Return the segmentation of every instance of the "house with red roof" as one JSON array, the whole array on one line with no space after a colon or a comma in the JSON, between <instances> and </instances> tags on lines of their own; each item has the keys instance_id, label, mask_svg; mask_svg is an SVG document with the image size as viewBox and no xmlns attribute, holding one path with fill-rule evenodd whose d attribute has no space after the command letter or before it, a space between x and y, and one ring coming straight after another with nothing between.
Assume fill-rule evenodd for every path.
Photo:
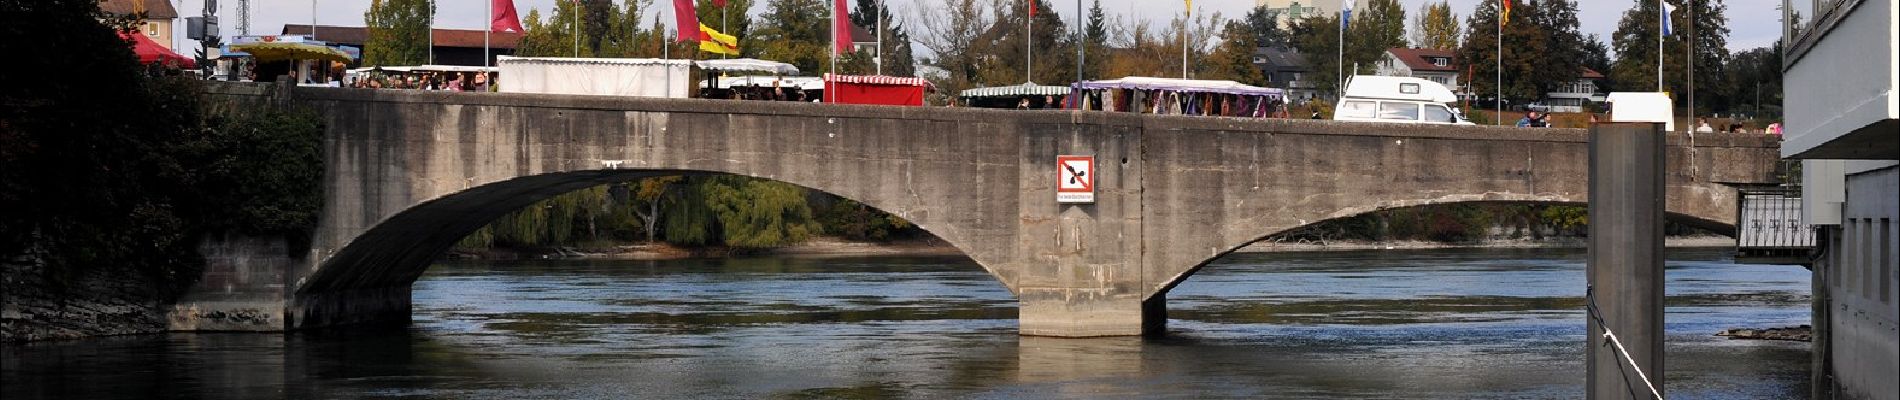
<instances>
[{"instance_id":1,"label":"house with red roof","mask_svg":"<svg viewBox=\"0 0 1900 400\"><path fill-rule=\"evenodd\" d=\"M1472 97L1465 82L1461 80L1462 69L1454 63L1456 55L1452 49L1390 48L1376 65L1376 75L1419 77L1445 85L1461 97ZM1548 93L1538 102L1549 111L1562 112L1581 112L1587 104L1605 102L1606 96L1597 89L1604 76L1600 72L1580 67L1581 72L1576 80L1559 84L1556 89Z\"/></svg>"}]
</instances>

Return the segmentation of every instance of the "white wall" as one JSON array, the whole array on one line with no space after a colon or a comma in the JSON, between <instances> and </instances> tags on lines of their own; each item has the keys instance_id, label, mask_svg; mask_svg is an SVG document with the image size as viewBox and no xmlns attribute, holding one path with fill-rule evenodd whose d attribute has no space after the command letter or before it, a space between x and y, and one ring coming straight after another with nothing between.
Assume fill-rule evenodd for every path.
<instances>
[{"instance_id":1,"label":"white wall","mask_svg":"<svg viewBox=\"0 0 1900 400\"><path fill-rule=\"evenodd\" d=\"M1838 240L1831 248L1833 254L1828 255L1830 304L1830 343L1837 395L1843 398L1866 399L1900 399L1900 386L1895 378L1900 372L1900 337L1896 333L1896 321L1900 319L1900 272L1900 202L1900 167L1889 166L1882 169L1850 175L1847 179L1847 201Z\"/></svg>"},{"instance_id":2,"label":"white wall","mask_svg":"<svg viewBox=\"0 0 1900 400\"><path fill-rule=\"evenodd\" d=\"M1896 52L1895 45L1900 42L1900 28L1894 17L1896 0L1864 0L1787 71L1784 79L1785 141L1781 152L1785 158L1812 149L1852 131L1884 119L1900 119L1900 101L1895 92L1900 82L1900 53Z\"/></svg>"}]
</instances>

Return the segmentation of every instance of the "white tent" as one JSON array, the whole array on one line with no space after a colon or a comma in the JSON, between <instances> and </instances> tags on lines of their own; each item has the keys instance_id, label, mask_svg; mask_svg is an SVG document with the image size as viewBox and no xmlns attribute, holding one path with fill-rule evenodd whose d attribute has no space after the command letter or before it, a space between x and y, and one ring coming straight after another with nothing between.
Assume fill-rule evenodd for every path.
<instances>
[{"instance_id":1,"label":"white tent","mask_svg":"<svg viewBox=\"0 0 1900 400\"><path fill-rule=\"evenodd\" d=\"M715 71L762 72L767 72L780 75L794 75L800 72L796 66L781 62L748 58L738 59L715 59L694 61L695 65L703 69Z\"/></svg>"},{"instance_id":2,"label":"white tent","mask_svg":"<svg viewBox=\"0 0 1900 400\"><path fill-rule=\"evenodd\" d=\"M498 80L499 92L659 97L668 98L688 98L691 60L599 58L540 58L499 56L497 65L503 78Z\"/></svg>"}]
</instances>

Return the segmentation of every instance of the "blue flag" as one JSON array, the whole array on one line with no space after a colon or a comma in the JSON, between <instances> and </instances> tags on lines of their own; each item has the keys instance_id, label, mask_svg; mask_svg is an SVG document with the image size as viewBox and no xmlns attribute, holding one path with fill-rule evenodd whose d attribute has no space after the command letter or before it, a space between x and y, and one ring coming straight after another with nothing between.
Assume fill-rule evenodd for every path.
<instances>
[{"instance_id":1,"label":"blue flag","mask_svg":"<svg viewBox=\"0 0 1900 400\"><path fill-rule=\"evenodd\" d=\"M1340 24L1341 22L1341 30L1346 30L1349 24L1352 10L1352 0L1341 0L1342 7Z\"/></svg>"},{"instance_id":2,"label":"blue flag","mask_svg":"<svg viewBox=\"0 0 1900 400\"><path fill-rule=\"evenodd\" d=\"M1674 13L1674 8L1665 2L1660 2L1662 7L1661 28L1661 34L1664 36L1671 36L1673 31L1670 15Z\"/></svg>"}]
</instances>

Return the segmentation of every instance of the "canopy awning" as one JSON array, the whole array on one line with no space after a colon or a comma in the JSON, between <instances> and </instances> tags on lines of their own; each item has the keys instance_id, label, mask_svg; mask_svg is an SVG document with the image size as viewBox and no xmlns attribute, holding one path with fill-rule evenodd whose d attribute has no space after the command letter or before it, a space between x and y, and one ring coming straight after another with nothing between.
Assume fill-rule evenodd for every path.
<instances>
[{"instance_id":1,"label":"canopy awning","mask_svg":"<svg viewBox=\"0 0 1900 400\"><path fill-rule=\"evenodd\" d=\"M934 85L924 78L912 77L902 77L875 75L840 75L828 73L823 76L826 82L853 84L874 85L918 86L934 89Z\"/></svg>"},{"instance_id":2,"label":"canopy awning","mask_svg":"<svg viewBox=\"0 0 1900 400\"><path fill-rule=\"evenodd\" d=\"M256 42L230 45L229 49L248 54L259 61L300 60L309 59L348 62L354 59L343 50L332 47L307 43L287 42Z\"/></svg>"},{"instance_id":3,"label":"canopy awning","mask_svg":"<svg viewBox=\"0 0 1900 400\"><path fill-rule=\"evenodd\" d=\"M1069 95L1073 89L1069 87L1039 85L1032 82L1019 85L968 89L960 92L959 97L1007 97L1053 95Z\"/></svg>"},{"instance_id":4,"label":"canopy awning","mask_svg":"<svg viewBox=\"0 0 1900 400\"><path fill-rule=\"evenodd\" d=\"M721 89L727 89L747 86L793 88L801 90L821 90L825 87L822 79L817 77L803 77L741 76L729 76L716 79L714 88Z\"/></svg>"},{"instance_id":5,"label":"canopy awning","mask_svg":"<svg viewBox=\"0 0 1900 400\"><path fill-rule=\"evenodd\" d=\"M1262 96L1280 96L1285 92L1281 89L1257 87L1226 80L1199 80L1141 77L1126 77L1121 79L1109 80L1087 81L1075 84L1082 89L1127 89L1158 90Z\"/></svg>"},{"instance_id":6,"label":"canopy awning","mask_svg":"<svg viewBox=\"0 0 1900 400\"><path fill-rule=\"evenodd\" d=\"M364 73L379 70L386 72L398 72L402 73L415 72L496 72L500 69L496 67L468 66L450 65L420 65L418 66L393 66L363 67L352 69L349 72L356 73Z\"/></svg>"},{"instance_id":7,"label":"canopy awning","mask_svg":"<svg viewBox=\"0 0 1900 400\"><path fill-rule=\"evenodd\" d=\"M738 59L716 59L695 61L696 65L703 69L721 71L738 71L767 72L782 75L789 75L798 74L800 71L796 66L781 62L748 58Z\"/></svg>"},{"instance_id":8,"label":"canopy awning","mask_svg":"<svg viewBox=\"0 0 1900 400\"><path fill-rule=\"evenodd\" d=\"M177 65L187 69L196 68L196 64L194 59L180 55L152 40L144 34L136 31L119 33L121 38L132 42L132 49L142 64L150 64L157 63L169 65Z\"/></svg>"}]
</instances>

